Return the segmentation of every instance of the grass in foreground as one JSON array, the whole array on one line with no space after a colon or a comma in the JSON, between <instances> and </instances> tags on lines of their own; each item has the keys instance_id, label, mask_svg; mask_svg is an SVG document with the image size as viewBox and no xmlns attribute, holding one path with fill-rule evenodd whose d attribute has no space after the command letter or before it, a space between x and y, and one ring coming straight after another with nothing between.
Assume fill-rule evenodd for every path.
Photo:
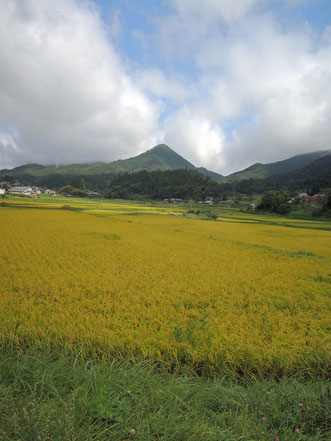
<instances>
[{"instance_id":1,"label":"grass in foreground","mask_svg":"<svg viewBox=\"0 0 331 441\"><path fill-rule=\"evenodd\" d=\"M176 376L157 373L152 363L113 362L106 364L37 352L25 354L8 350L0 355L0 440L59 440L83 440L192 441L270 440L289 441L311 440L318 441L331 439L328 417L328 406L330 398L330 389L327 383L322 381L307 383L294 378L279 382L257 382L244 386L222 379L209 380L191 376ZM133 428L135 433L129 434Z\"/></svg>"}]
</instances>

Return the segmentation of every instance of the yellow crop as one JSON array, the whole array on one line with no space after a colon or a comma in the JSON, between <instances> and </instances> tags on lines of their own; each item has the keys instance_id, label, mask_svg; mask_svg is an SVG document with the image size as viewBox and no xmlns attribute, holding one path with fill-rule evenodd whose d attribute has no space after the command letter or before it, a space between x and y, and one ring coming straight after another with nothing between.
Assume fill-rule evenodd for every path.
<instances>
[{"instance_id":1,"label":"yellow crop","mask_svg":"<svg viewBox=\"0 0 331 441\"><path fill-rule=\"evenodd\" d=\"M89 354L104 358L140 356L157 360L164 366L173 369L185 363L200 373L222 372L249 377L285 375L300 371L313 375L325 376L330 359L327 333L331 274L331 231L279 226L240 222L191 220L178 217L141 214L134 216L125 214L126 204L118 204L117 212L105 212L99 203L100 211L76 212L51 209L16 208L0 207L0 309L0 336L3 344L19 347L41 345L47 348L63 348L70 351L80 349L82 355Z\"/></svg>"}]
</instances>

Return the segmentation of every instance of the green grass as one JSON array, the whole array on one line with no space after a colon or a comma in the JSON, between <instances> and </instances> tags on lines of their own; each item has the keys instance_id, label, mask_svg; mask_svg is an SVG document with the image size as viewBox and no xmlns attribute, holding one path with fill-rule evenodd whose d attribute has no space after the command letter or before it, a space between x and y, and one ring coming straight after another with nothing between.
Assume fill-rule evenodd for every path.
<instances>
[{"instance_id":1,"label":"green grass","mask_svg":"<svg viewBox=\"0 0 331 441\"><path fill-rule=\"evenodd\" d=\"M331 439L329 415L330 389L326 382L318 381L311 383L295 377L281 382L257 382L247 385L232 383L224 378L202 379L189 372L181 377L158 372L156 366L148 362L113 362L108 365L91 360L85 361L64 356L39 352L19 353L12 351L3 351L0 357L0 440L22 440L31 441L62 440L85 440L190 441L272 440L289 441L311 440L319 441ZM135 429L135 435L129 435L130 429Z\"/></svg>"}]
</instances>

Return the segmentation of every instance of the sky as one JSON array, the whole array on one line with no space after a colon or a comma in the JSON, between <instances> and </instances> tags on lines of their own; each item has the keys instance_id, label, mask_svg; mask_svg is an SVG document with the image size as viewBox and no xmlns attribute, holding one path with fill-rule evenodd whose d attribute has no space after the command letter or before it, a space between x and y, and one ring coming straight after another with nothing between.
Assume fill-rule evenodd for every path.
<instances>
[{"instance_id":1,"label":"sky","mask_svg":"<svg viewBox=\"0 0 331 441\"><path fill-rule=\"evenodd\" d=\"M331 148L331 0L56 0L0 0L0 168L10 168L30 162L42 164L61 164L116 160L135 156L160 143L165 143L196 166L202 166L223 174L228 174L258 162L266 163L284 159L298 154Z\"/></svg>"}]
</instances>

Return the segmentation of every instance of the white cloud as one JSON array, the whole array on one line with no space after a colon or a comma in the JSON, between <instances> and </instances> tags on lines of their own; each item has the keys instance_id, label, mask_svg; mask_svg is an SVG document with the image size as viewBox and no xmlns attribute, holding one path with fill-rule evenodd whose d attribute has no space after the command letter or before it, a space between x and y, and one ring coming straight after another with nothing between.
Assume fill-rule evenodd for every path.
<instances>
[{"instance_id":1,"label":"white cloud","mask_svg":"<svg viewBox=\"0 0 331 441\"><path fill-rule=\"evenodd\" d=\"M219 144L218 156L224 159L224 167L218 170L225 173L250 165L254 162L266 162L281 159L304 152L330 148L330 131L331 101L330 88L326 85L331 84L331 43L329 27L321 36L306 23L290 27L276 15L275 10L259 10L259 5L267 5L269 1L235 2L221 2L210 0L199 5L196 0L169 0L175 12L164 19L160 29L160 41L167 58L186 57L199 75L195 88L198 92L184 106L193 119L197 115L211 124L219 129L233 126L233 132L228 128L226 141Z\"/></svg>"},{"instance_id":2,"label":"white cloud","mask_svg":"<svg viewBox=\"0 0 331 441\"><path fill-rule=\"evenodd\" d=\"M175 150L179 152L187 159L195 165L200 165L214 169L219 169L223 164L222 152L225 141L225 135L218 125L213 123L199 115L191 113L189 109L184 107L179 111L171 116L166 120L164 129L165 133L164 142L172 146Z\"/></svg>"},{"instance_id":3,"label":"white cloud","mask_svg":"<svg viewBox=\"0 0 331 441\"><path fill-rule=\"evenodd\" d=\"M0 132L0 163L2 168L11 168L18 164L19 159L20 161L21 154L20 150L17 144L17 139L16 141L15 136L4 132Z\"/></svg>"},{"instance_id":4,"label":"white cloud","mask_svg":"<svg viewBox=\"0 0 331 441\"><path fill-rule=\"evenodd\" d=\"M256 161L274 161L298 154L330 148L331 128L329 123L331 116L331 92L328 85L331 84L331 69L324 68L320 65L298 79L291 87L281 89L260 103L258 119L255 124L248 125L235 133L235 142L226 150L227 163L237 166L247 166Z\"/></svg>"},{"instance_id":5,"label":"white cloud","mask_svg":"<svg viewBox=\"0 0 331 441\"><path fill-rule=\"evenodd\" d=\"M254 7L261 3L261 0L205 0L202 2L199 0L168 0L169 6L173 8L173 12L158 22L161 46L162 53L169 58L173 58L182 59L203 52L205 42L217 36L224 34L224 31L236 23L240 25L241 19L254 10Z\"/></svg>"},{"instance_id":6,"label":"white cloud","mask_svg":"<svg viewBox=\"0 0 331 441\"><path fill-rule=\"evenodd\" d=\"M144 70L138 74L138 80L140 87L157 97L165 97L177 103L184 103L194 93L192 85L186 83L179 75L166 73L156 67L152 69Z\"/></svg>"},{"instance_id":7,"label":"white cloud","mask_svg":"<svg viewBox=\"0 0 331 441\"><path fill-rule=\"evenodd\" d=\"M202 3L201 0L169 0L169 4L176 10L179 16L185 17L189 16L190 18L194 17L199 19L204 22L211 22L219 18L221 18L227 22L231 22L243 16L255 6L261 0L204 0Z\"/></svg>"},{"instance_id":8,"label":"white cloud","mask_svg":"<svg viewBox=\"0 0 331 441\"><path fill-rule=\"evenodd\" d=\"M21 146L21 161L31 160L44 163L54 162L57 155L62 163L75 161L110 160L134 154L151 146L155 139L159 109L132 81L110 41L96 8L91 2L68 0L39 0L13 1L0 0L1 23L0 32L0 56L1 60L0 81L0 119L3 128L6 124L18 128L17 146ZM10 161L10 150L6 149L9 158L2 163Z\"/></svg>"},{"instance_id":9,"label":"white cloud","mask_svg":"<svg viewBox=\"0 0 331 441\"><path fill-rule=\"evenodd\" d=\"M225 174L255 162L266 162L281 159L301 152L330 148L331 85L331 26L322 33L312 29L308 23L289 26L282 15L293 0L167 0L172 12L156 19L157 35L136 31L133 37L142 41L146 52L157 46L157 57L165 57L167 69L151 66L152 54L148 52L149 66L135 63L134 72L114 48L111 38L129 30L121 28L118 11L109 19L110 29L102 21L94 4L87 0L10 0L0 0L1 23L0 30L0 54L2 65L0 71L0 166L15 165L30 160L43 163L54 163L58 156L62 163L124 158L145 150L162 140L196 165L202 165Z\"/></svg>"}]
</instances>

